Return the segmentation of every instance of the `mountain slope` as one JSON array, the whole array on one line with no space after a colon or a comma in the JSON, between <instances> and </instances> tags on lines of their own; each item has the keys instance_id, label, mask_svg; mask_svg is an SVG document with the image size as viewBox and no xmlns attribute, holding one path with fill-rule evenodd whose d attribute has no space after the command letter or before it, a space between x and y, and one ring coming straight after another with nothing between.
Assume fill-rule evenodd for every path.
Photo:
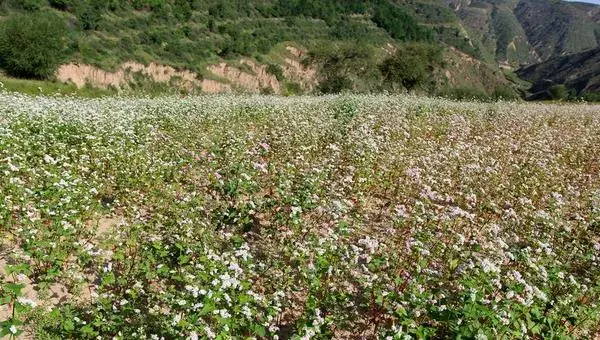
<instances>
[{"instance_id":1,"label":"mountain slope","mask_svg":"<svg viewBox=\"0 0 600 340\"><path fill-rule=\"evenodd\" d=\"M545 62L525 67L516 72L520 77L534 83L530 91L532 94L532 99L542 98L547 97L547 93L550 88L555 85L564 85L569 89L579 95L587 93L600 92L600 47L575 54L552 58Z\"/></svg>"},{"instance_id":2,"label":"mountain slope","mask_svg":"<svg viewBox=\"0 0 600 340\"><path fill-rule=\"evenodd\" d=\"M475 58L479 63L467 63L465 71L475 76L457 77L462 70L450 70L451 83L444 71L431 72L433 80L421 86L423 91L438 91L431 84L453 83L458 87L476 87L477 91L489 94L509 84L493 62L489 64L477 39L471 39L457 15L443 2L436 0L408 0L404 2L392 0L291 0L209 1L189 0L112 0L108 2L96 0L6 0L0 4L0 19L9 18L17 13L39 12L57 15L69 26L68 53L57 75L58 79L82 86L88 85L117 88L128 87L138 89L157 82L177 86L183 90L210 92L237 91L259 93L311 92L320 89L319 83L335 81L346 90L373 92L389 88L379 71L380 64L386 59L407 50L406 46L416 42L433 46L443 52L444 60L434 67L443 70L445 61L463 58ZM329 69L323 67L313 56L316 52L328 54ZM491 81L476 79L479 69L491 70L486 77L492 77ZM355 51L335 60L338 49Z\"/></svg>"},{"instance_id":3,"label":"mountain slope","mask_svg":"<svg viewBox=\"0 0 600 340\"><path fill-rule=\"evenodd\" d=\"M20 13L34 13L57 16L68 26L67 47L62 66L58 65L56 79L82 87L90 85L111 89L175 88L187 92L240 92L289 94L334 91L376 92L386 90L410 90L439 94L455 89L486 95L497 93L516 93L511 81L506 79L500 68L514 68L597 47L600 40L600 6L551 0L252 0L245 1L197 0L0 0L0 23ZM418 86L390 75L385 65L395 65L396 71L409 78L414 77L402 62L385 62L396 57L411 61L420 73ZM432 46L442 57L429 65L421 55L406 56L415 51L427 51ZM425 48L413 48L419 43Z\"/></svg>"},{"instance_id":4,"label":"mountain slope","mask_svg":"<svg viewBox=\"0 0 600 340\"><path fill-rule=\"evenodd\" d=\"M514 67L544 61L556 56L580 52L600 45L600 6L589 4L550 0L445 0L451 8L455 10L473 36L478 36L486 49L486 53L494 57L497 62Z\"/></svg>"},{"instance_id":5,"label":"mountain slope","mask_svg":"<svg viewBox=\"0 0 600 340\"><path fill-rule=\"evenodd\" d=\"M515 15L523 27L530 44L543 61L552 57L584 51L599 46L600 42L600 6L590 4L559 1L537 0L521 0L515 9Z\"/></svg>"}]
</instances>

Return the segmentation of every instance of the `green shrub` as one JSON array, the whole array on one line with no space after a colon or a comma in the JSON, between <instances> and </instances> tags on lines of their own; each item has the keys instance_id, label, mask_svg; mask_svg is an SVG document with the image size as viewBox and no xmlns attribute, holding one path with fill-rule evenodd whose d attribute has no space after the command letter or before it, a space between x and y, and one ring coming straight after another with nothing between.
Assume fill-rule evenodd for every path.
<instances>
[{"instance_id":1,"label":"green shrub","mask_svg":"<svg viewBox=\"0 0 600 340\"><path fill-rule=\"evenodd\" d=\"M384 86L396 91L399 87L403 88L409 91L425 86L432 82L432 72L442 60L441 49L435 45L423 44L409 44L401 47L397 53L383 61L379 68L384 80Z\"/></svg>"},{"instance_id":2,"label":"green shrub","mask_svg":"<svg viewBox=\"0 0 600 340\"><path fill-rule=\"evenodd\" d=\"M97 30L100 26L100 22L102 18L102 14L106 11L106 3L101 0L89 0L87 1L82 1L78 6L77 11L77 15L80 25L83 30Z\"/></svg>"},{"instance_id":3,"label":"green shrub","mask_svg":"<svg viewBox=\"0 0 600 340\"><path fill-rule=\"evenodd\" d=\"M320 93L337 93L351 89L359 91L371 85L377 85L380 80L380 74L377 66L376 53L372 47L361 42L332 44L311 50L306 62L319 65L318 70L320 84L318 90Z\"/></svg>"},{"instance_id":4,"label":"green shrub","mask_svg":"<svg viewBox=\"0 0 600 340\"><path fill-rule=\"evenodd\" d=\"M274 75L278 81L280 81L284 80L283 70L280 65L276 64L269 64L266 69L266 71L270 74Z\"/></svg>"},{"instance_id":5,"label":"green shrub","mask_svg":"<svg viewBox=\"0 0 600 340\"><path fill-rule=\"evenodd\" d=\"M550 95L553 100L567 100L569 96L569 92L565 85L563 84L559 84L561 85L553 85L549 90Z\"/></svg>"},{"instance_id":6,"label":"green shrub","mask_svg":"<svg viewBox=\"0 0 600 340\"><path fill-rule=\"evenodd\" d=\"M581 98L586 101L591 102L600 102L600 92L584 92L581 94Z\"/></svg>"},{"instance_id":7,"label":"green shrub","mask_svg":"<svg viewBox=\"0 0 600 340\"><path fill-rule=\"evenodd\" d=\"M503 87L496 88L492 94L492 98L496 100L500 99L509 100L515 100L521 97L511 88L507 86L505 86Z\"/></svg>"},{"instance_id":8,"label":"green shrub","mask_svg":"<svg viewBox=\"0 0 600 340\"><path fill-rule=\"evenodd\" d=\"M352 90L352 81L349 77L342 75L336 75L331 76L327 78L319 84L318 88L319 92L326 94L335 93L339 93L348 90Z\"/></svg>"},{"instance_id":9,"label":"green shrub","mask_svg":"<svg viewBox=\"0 0 600 340\"><path fill-rule=\"evenodd\" d=\"M35 11L39 10L42 6L42 0L12 0L10 1L0 1L0 5L4 2L8 3L10 7L17 9L21 9L27 11Z\"/></svg>"},{"instance_id":10,"label":"green shrub","mask_svg":"<svg viewBox=\"0 0 600 340\"><path fill-rule=\"evenodd\" d=\"M283 91L283 95L286 96L292 96L302 94L303 90L300 84L296 82L285 82L284 84Z\"/></svg>"},{"instance_id":11,"label":"green shrub","mask_svg":"<svg viewBox=\"0 0 600 340\"><path fill-rule=\"evenodd\" d=\"M36 12L31 14L18 14L10 17L0 25L0 66L10 75L18 77L42 79L51 77L60 63L63 56L67 31L64 22L56 16L49 13Z\"/></svg>"}]
</instances>

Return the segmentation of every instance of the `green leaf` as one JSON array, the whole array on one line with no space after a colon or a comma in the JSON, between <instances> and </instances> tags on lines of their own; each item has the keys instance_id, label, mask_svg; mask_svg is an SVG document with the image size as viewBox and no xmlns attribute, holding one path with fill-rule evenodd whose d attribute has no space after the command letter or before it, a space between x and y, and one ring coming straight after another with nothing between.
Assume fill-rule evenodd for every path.
<instances>
[{"instance_id":1,"label":"green leaf","mask_svg":"<svg viewBox=\"0 0 600 340\"><path fill-rule=\"evenodd\" d=\"M6 295L4 296L0 296L0 306L5 305L11 302L12 301L12 297L10 295Z\"/></svg>"},{"instance_id":2,"label":"green leaf","mask_svg":"<svg viewBox=\"0 0 600 340\"><path fill-rule=\"evenodd\" d=\"M89 325L85 325L85 326L81 328L81 332L85 335L90 336L88 337L93 337L98 335L98 333L94 331L94 329Z\"/></svg>"},{"instance_id":3,"label":"green leaf","mask_svg":"<svg viewBox=\"0 0 600 340\"><path fill-rule=\"evenodd\" d=\"M64 329L69 332L73 331L75 328L74 322L71 320L66 320L65 322L64 320L63 327Z\"/></svg>"},{"instance_id":4,"label":"green leaf","mask_svg":"<svg viewBox=\"0 0 600 340\"><path fill-rule=\"evenodd\" d=\"M452 259L450 262L450 269L453 270L457 268L458 266L459 260L457 259Z\"/></svg>"},{"instance_id":5,"label":"green leaf","mask_svg":"<svg viewBox=\"0 0 600 340\"><path fill-rule=\"evenodd\" d=\"M26 286L23 284L7 283L3 285L3 289L6 291L10 292L16 296L20 296L22 289Z\"/></svg>"},{"instance_id":6,"label":"green leaf","mask_svg":"<svg viewBox=\"0 0 600 340\"><path fill-rule=\"evenodd\" d=\"M110 285L115 283L116 281L114 273L113 274L112 272L107 275L103 277L102 278L102 284L105 285Z\"/></svg>"},{"instance_id":7,"label":"green leaf","mask_svg":"<svg viewBox=\"0 0 600 340\"><path fill-rule=\"evenodd\" d=\"M202 309L199 314L201 315L205 315L210 313L216 308L211 304L213 303L206 303Z\"/></svg>"},{"instance_id":8,"label":"green leaf","mask_svg":"<svg viewBox=\"0 0 600 340\"><path fill-rule=\"evenodd\" d=\"M25 263L21 263L23 264L13 265L6 265L5 268L6 275L9 275L13 273L24 274L28 274L31 272L29 268L29 265Z\"/></svg>"},{"instance_id":9,"label":"green leaf","mask_svg":"<svg viewBox=\"0 0 600 340\"><path fill-rule=\"evenodd\" d=\"M266 331L264 327L261 325L257 324L255 325L254 326L254 333L260 337L265 337L266 335Z\"/></svg>"}]
</instances>

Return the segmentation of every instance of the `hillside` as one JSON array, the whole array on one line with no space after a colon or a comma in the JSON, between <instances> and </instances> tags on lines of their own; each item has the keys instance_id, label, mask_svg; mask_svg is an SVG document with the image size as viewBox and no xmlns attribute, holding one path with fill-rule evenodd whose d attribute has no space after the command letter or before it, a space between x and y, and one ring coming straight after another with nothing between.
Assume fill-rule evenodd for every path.
<instances>
[{"instance_id":1,"label":"hillside","mask_svg":"<svg viewBox=\"0 0 600 340\"><path fill-rule=\"evenodd\" d=\"M422 0L403 2L387 0L355 1L312 1L308 0L288 1L253 0L249 1L115 0L111 1L27 0L9 0L1 3L0 15L6 19L22 13L40 13L57 16L68 26L66 50L54 79L81 87L92 86L108 89L157 90L173 87L185 92L240 92L294 94L346 90L362 92L409 90L431 93L442 93L450 88L458 88L474 94L489 95L500 93L515 95L510 82L506 80L493 61L483 57L482 49L469 38L459 18L445 3L435 0ZM383 74L384 62L397 56L420 64L407 70L393 69L400 77ZM440 55L433 58L407 54L403 51L425 51L430 49L438 50ZM421 75L405 74L419 68ZM401 82L401 78L417 78L416 83L410 79ZM482 73L490 80L482 82ZM389 83L393 77L398 83ZM465 64L458 69L456 63ZM414 48L415 44L425 47Z\"/></svg>"},{"instance_id":2,"label":"hillside","mask_svg":"<svg viewBox=\"0 0 600 340\"><path fill-rule=\"evenodd\" d=\"M533 83L530 93L532 91L532 99L543 98L548 98L550 89L556 85L564 85L575 94L580 96L589 93L600 92L600 47L583 52L554 58L543 63L532 65L518 70L517 74L521 77Z\"/></svg>"},{"instance_id":3,"label":"hillside","mask_svg":"<svg viewBox=\"0 0 600 340\"><path fill-rule=\"evenodd\" d=\"M599 46L600 40L600 6L582 3L551 0L478 0L473 1L457 0L446 0L461 19L472 36L480 41L485 50L485 54L494 58L501 63L512 67L544 61L556 56L581 52Z\"/></svg>"},{"instance_id":4,"label":"hillside","mask_svg":"<svg viewBox=\"0 0 600 340\"><path fill-rule=\"evenodd\" d=\"M66 93L95 89L112 93L127 91L150 93L178 92L195 93L271 93L288 95L313 93L352 92L413 92L456 97L516 97L523 89L522 82L514 78L510 70L597 47L600 40L600 6L544 0L367 0L293 0L210 1L188 0L5 0L0 3L0 29L9 30L0 35L0 66L8 76L52 80L54 84L40 88L59 88ZM9 89L39 88L0 76ZM48 58L53 59L49 67L41 68Z\"/></svg>"}]
</instances>

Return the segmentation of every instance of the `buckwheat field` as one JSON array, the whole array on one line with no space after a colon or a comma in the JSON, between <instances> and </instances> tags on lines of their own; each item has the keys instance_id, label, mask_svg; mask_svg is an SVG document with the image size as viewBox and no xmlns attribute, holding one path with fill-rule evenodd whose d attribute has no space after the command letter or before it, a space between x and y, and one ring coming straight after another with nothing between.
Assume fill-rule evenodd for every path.
<instances>
[{"instance_id":1,"label":"buckwheat field","mask_svg":"<svg viewBox=\"0 0 600 340\"><path fill-rule=\"evenodd\" d=\"M309 339L385 338L390 339L442 338L489 339L595 338L600 332L600 107L585 104L473 103L407 96L273 97L215 96L153 99L32 97L0 93L0 338L198 339L202 338Z\"/></svg>"}]
</instances>

